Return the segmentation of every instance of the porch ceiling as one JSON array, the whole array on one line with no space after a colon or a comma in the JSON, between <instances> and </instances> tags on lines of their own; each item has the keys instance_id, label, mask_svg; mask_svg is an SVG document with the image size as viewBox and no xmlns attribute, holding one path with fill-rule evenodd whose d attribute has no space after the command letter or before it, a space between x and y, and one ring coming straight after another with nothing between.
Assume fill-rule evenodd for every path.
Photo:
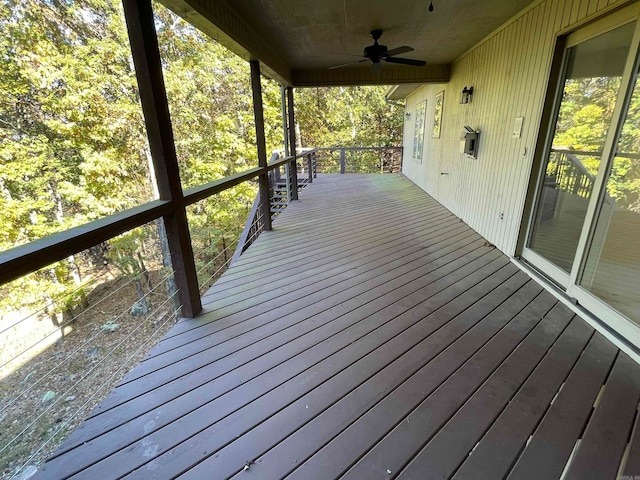
<instances>
[{"instance_id":1,"label":"porch ceiling","mask_svg":"<svg viewBox=\"0 0 640 480\"><path fill-rule=\"evenodd\" d=\"M424 82L447 82L449 74L449 65L458 57L492 31L533 2L535 0L433 0L434 12L428 12L429 0L248 0L160 0L167 6L244 58L260 60L267 74L288 85L303 86L358 84L390 84ZM368 63L332 70L327 68L357 59L364 47L373 43L368 32L379 27L384 32L380 42L390 48L406 45L413 47L415 51L402 55L408 58L427 60L427 66L418 68L386 63L380 76L372 76Z\"/></svg>"}]
</instances>

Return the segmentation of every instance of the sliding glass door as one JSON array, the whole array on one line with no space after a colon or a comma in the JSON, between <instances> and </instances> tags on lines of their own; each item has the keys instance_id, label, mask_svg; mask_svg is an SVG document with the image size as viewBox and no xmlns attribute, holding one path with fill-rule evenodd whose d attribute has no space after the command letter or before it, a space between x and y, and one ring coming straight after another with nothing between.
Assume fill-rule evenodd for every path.
<instances>
[{"instance_id":1,"label":"sliding glass door","mask_svg":"<svg viewBox=\"0 0 640 480\"><path fill-rule=\"evenodd\" d=\"M624 334L640 337L640 330L629 326L629 320L640 325L640 87L637 83L640 34L637 19L640 11L637 4L567 37L563 58L563 66L551 122L548 129L532 216L528 221L527 240L521 256L577 300Z\"/></svg>"},{"instance_id":2,"label":"sliding glass door","mask_svg":"<svg viewBox=\"0 0 640 480\"><path fill-rule=\"evenodd\" d=\"M635 84L632 95L626 107L625 118L620 135L617 140L613 159L606 170L603 197L597 209L594 233L590 242L583 270L578 282L582 287L640 325L640 87L638 83L638 74L637 69L634 76Z\"/></svg>"}]
</instances>

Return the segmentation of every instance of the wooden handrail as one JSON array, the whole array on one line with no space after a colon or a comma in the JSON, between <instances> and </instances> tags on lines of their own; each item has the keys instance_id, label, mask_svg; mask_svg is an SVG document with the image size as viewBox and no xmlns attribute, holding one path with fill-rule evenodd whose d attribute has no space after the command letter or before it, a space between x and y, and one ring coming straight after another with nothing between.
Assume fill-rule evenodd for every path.
<instances>
[{"instance_id":1,"label":"wooden handrail","mask_svg":"<svg viewBox=\"0 0 640 480\"><path fill-rule=\"evenodd\" d=\"M252 169L245 171L202 185L185 190L184 195L184 200L186 205L190 205L196 202L217 194L234 186L256 177L266 170L263 168L257 167Z\"/></svg>"},{"instance_id":2,"label":"wooden handrail","mask_svg":"<svg viewBox=\"0 0 640 480\"><path fill-rule=\"evenodd\" d=\"M0 283L5 283L13 280L96 245L125 232L155 220L172 212L172 205L170 201L156 200L70 229L59 232L11 249L0 252Z\"/></svg>"},{"instance_id":3,"label":"wooden handrail","mask_svg":"<svg viewBox=\"0 0 640 480\"><path fill-rule=\"evenodd\" d=\"M169 200L155 200L73 228L59 232L11 249L0 252L0 284L4 284L101 243L120 234L146 224L164 216L170 215L179 209L219 193L251 179L301 158L313 157L317 152L342 148L353 150L373 150L380 147L334 147L330 148L317 148L301 151L295 155L274 159L273 155L266 167L257 167L202 185L186 189L178 202ZM312 177L316 175L314 165ZM382 147L398 149L402 147Z\"/></svg>"}]
</instances>

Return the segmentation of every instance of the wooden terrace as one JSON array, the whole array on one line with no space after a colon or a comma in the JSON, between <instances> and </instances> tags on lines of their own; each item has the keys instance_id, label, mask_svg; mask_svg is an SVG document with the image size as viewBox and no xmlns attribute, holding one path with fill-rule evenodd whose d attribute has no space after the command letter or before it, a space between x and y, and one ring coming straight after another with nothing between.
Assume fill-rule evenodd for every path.
<instances>
[{"instance_id":1,"label":"wooden terrace","mask_svg":"<svg viewBox=\"0 0 640 480\"><path fill-rule=\"evenodd\" d=\"M34 478L126 478L346 479L613 479L640 476L640 440L636 425L640 388L640 367L466 225L401 175L319 175L258 239L203 297L204 311L198 318L181 320L66 441Z\"/></svg>"}]
</instances>

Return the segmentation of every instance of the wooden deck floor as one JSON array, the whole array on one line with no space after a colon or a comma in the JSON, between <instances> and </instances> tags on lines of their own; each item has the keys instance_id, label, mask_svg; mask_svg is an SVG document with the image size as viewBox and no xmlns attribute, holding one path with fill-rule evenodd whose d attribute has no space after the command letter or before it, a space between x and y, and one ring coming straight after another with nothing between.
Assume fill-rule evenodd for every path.
<instances>
[{"instance_id":1,"label":"wooden deck floor","mask_svg":"<svg viewBox=\"0 0 640 480\"><path fill-rule=\"evenodd\" d=\"M180 321L68 439L38 474L38 478L80 478L297 479L501 479L613 479L640 476L640 435L635 427L640 393L640 367L518 269L507 258L404 177L393 175L325 175L301 192L299 201L291 205L205 296L206 312L198 319Z\"/></svg>"}]
</instances>

